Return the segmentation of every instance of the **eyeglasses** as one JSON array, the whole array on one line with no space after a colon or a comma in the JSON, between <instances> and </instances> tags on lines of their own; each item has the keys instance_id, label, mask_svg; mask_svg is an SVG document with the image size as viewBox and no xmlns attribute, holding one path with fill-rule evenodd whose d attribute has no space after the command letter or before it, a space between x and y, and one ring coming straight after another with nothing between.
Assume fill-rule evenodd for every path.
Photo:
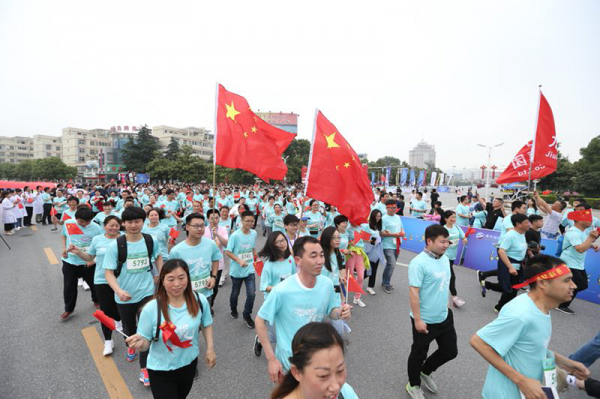
<instances>
[{"instance_id":1,"label":"eyeglasses","mask_svg":"<svg viewBox=\"0 0 600 399\"><path fill-rule=\"evenodd\" d=\"M277 245L282 244L286 244L287 242L287 240L276 240L274 243Z\"/></svg>"},{"instance_id":2,"label":"eyeglasses","mask_svg":"<svg viewBox=\"0 0 600 399\"><path fill-rule=\"evenodd\" d=\"M205 224L196 224L194 225L187 225L190 227L197 230L204 228L205 228Z\"/></svg>"}]
</instances>

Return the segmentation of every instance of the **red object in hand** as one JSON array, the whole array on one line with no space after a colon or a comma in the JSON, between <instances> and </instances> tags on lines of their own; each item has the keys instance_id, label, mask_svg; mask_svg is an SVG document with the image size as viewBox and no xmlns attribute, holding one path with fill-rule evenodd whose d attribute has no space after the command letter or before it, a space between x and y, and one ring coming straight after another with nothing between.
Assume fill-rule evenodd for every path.
<instances>
[{"instance_id":1,"label":"red object in hand","mask_svg":"<svg viewBox=\"0 0 600 399\"><path fill-rule=\"evenodd\" d=\"M67 231L68 235L83 235L84 233L79 226L75 223L68 223L64 225Z\"/></svg>"},{"instance_id":2,"label":"red object in hand","mask_svg":"<svg viewBox=\"0 0 600 399\"><path fill-rule=\"evenodd\" d=\"M169 340L174 345L181 348L187 348L192 347L191 340L181 341L179 337L175 332L176 326L172 323L163 322L159 328L162 331L163 341L168 350L172 353L172 350L167 343Z\"/></svg>"},{"instance_id":3,"label":"red object in hand","mask_svg":"<svg viewBox=\"0 0 600 399\"><path fill-rule=\"evenodd\" d=\"M62 220L64 221L72 219L69 215L69 214L65 212L63 215L63 216Z\"/></svg>"},{"instance_id":4,"label":"red object in hand","mask_svg":"<svg viewBox=\"0 0 600 399\"><path fill-rule=\"evenodd\" d=\"M541 193L544 195L548 195L552 193L552 190L546 190Z\"/></svg>"},{"instance_id":5,"label":"red object in hand","mask_svg":"<svg viewBox=\"0 0 600 399\"><path fill-rule=\"evenodd\" d=\"M567 216L567 219L575 221L578 221L593 222L593 218L591 210L587 209L585 210L574 211L570 212Z\"/></svg>"},{"instance_id":6,"label":"red object in hand","mask_svg":"<svg viewBox=\"0 0 600 399\"><path fill-rule=\"evenodd\" d=\"M116 325L115 320L108 316L101 310L96 310L93 314L93 316L97 319L105 326L111 330L114 331L116 330Z\"/></svg>"},{"instance_id":7,"label":"red object in hand","mask_svg":"<svg viewBox=\"0 0 600 399\"><path fill-rule=\"evenodd\" d=\"M253 262L255 270L259 277L260 276L262 275L262 271L264 267L264 262L261 260L256 260L255 258L254 264Z\"/></svg>"},{"instance_id":8,"label":"red object in hand","mask_svg":"<svg viewBox=\"0 0 600 399\"><path fill-rule=\"evenodd\" d=\"M402 238L398 237L396 239L396 256L398 256L400 252L401 243L401 239Z\"/></svg>"},{"instance_id":9,"label":"red object in hand","mask_svg":"<svg viewBox=\"0 0 600 399\"><path fill-rule=\"evenodd\" d=\"M349 274L348 283L348 292L353 292L357 293L366 294L365 293L362 288L357 282L351 274Z\"/></svg>"},{"instance_id":10,"label":"red object in hand","mask_svg":"<svg viewBox=\"0 0 600 399\"><path fill-rule=\"evenodd\" d=\"M173 240L177 239L180 233L181 232L174 228L171 228L169 235Z\"/></svg>"},{"instance_id":11,"label":"red object in hand","mask_svg":"<svg viewBox=\"0 0 600 399\"><path fill-rule=\"evenodd\" d=\"M599 226L596 230L600 235L600 228Z\"/></svg>"},{"instance_id":12,"label":"red object in hand","mask_svg":"<svg viewBox=\"0 0 600 399\"><path fill-rule=\"evenodd\" d=\"M467 237L472 234L476 232L474 228L470 227L466 230L465 237Z\"/></svg>"},{"instance_id":13,"label":"red object in hand","mask_svg":"<svg viewBox=\"0 0 600 399\"><path fill-rule=\"evenodd\" d=\"M50 213L51 216L56 216L58 213L54 207L52 207Z\"/></svg>"}]
</instances>

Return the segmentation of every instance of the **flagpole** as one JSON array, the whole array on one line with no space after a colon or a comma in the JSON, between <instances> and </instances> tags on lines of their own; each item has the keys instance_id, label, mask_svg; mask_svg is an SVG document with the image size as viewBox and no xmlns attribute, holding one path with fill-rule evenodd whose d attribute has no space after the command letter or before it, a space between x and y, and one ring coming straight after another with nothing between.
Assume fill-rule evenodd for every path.
<instances>
[{"instance_id":1,"label":"flagpole","mask_svg":"<svg viewBox=\"0 0 600 399\"><path fill-rule=\"evenodd\" d=\"M307 171L306 179L306 183L304 189L304 197L306 197L312 164L316 134L317 126L316 127L319 110L316 107L315 112L314 123L312 140L310 152L309 157L309 161ZM304 209L304 204L302 204L302 209Z\"/></svg>"},{"instance_id":2,"label":"flagpole","mask_svg":"<svg viewBox=\"0 0 600 399\"><path fill-rule=\"evenodd\" d=\"M214 124L215 128L214 129L215 133L214 137L213 160L213 197L215 198L217 197L216 192L216 154L218 134L217 126L218 108L219 83L216 82L215 105L215 115Z\"/></svg>"},{"instance_id":3,"label":"flagpole","mask_svg":"<svg viewBox=\"0 0 600 399\"><path fill-rule=\"evenodd\" d=\"M528 196L531 192L531 185L532 171L535 154L535 150L537 131L538 126L539 122L539 115L541 99L541 89L542 85L538 85L539 90L538 105L534 135L530 152L530 158L529 162L530 164L529 168L528 181Z\"/></svg>"}]
</instances>

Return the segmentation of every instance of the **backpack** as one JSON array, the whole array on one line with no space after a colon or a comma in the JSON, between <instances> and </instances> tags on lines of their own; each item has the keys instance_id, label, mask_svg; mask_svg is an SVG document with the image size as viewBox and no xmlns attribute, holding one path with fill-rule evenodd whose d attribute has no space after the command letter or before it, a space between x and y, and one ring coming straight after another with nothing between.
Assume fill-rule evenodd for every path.
<instances>
[{"instance_id":1,"label":"backpack","mask_svg":"<svg viewBox=\"0 0 600 399\"><path fill-rule=\"evenodd\" d=\"M126 235L122 235L117 238L118 256L117 267L114 273L115 277L119 277L124 263L126 263L127 257L127 244ZM154 245L153 238L150 234L142 233L146 246L148 253L149 261L153 253ZM150 271L152 270L153 266L152 262L150 260Z\"/></svg>"},{"instance_id":2,"label":"backpack","mask_svg":"<svg viewBox=\"0 0 600 399\"><path fill-rule=\"evenodd\" d=\"M162 316L161 308L160 307L158 301L157 302L157 323L154 341L158 341L159 340L160 328ZM195 295L200 309L200 315L201 317L204 312L203 305L197 292L194 292ZM202 326L200 323L200 328L201 330Z\"/></svg>"}]
</instances>

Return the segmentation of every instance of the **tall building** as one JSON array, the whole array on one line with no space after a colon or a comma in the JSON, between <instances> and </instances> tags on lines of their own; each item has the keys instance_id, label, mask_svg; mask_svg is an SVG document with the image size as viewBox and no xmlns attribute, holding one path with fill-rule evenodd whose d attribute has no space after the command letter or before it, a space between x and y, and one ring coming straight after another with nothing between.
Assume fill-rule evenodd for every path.
<instances>
[{"instance_id":1,"label":"tall building","mask_svg":"<svg viewBox=\"0 0 600 399\"><path fill-rule=\"evenodd\" d=\"M61 157L62 153L62 139L60 136L40 135L33 135L33 159L41 159L51 157Z\"/></svg>"},{"instance_id":2,"label":"tall building","mask_svg":"<svg viewBox=\"0 0 600 399\"><path fill-rule=\"evenodd\" d=\"M12 137L0 136L0 162L13 163L19 163L33 158L33 139L30 137L24 137L18 136Z\"/></svg>"},{"instance_id":3,"label":"tall building","mask_svg":"<svg viewBox=\"0 0 600 399\"><path fill-rule=\"evenodd\" d=\"M257 117L258 116L266 122L283 130L293 133L297 134L298 130L297 128L298 124L298 114L290 113L285 113L281 112L277 113L267 112L256 112Z\"/></svg>"},{"instance_id":4,"label":"tall building","mask_svg":"<svg viewBox=\"0 0 600 399\"><path fill-rule=\"evenodd\" d=\"M208 130L204 128L191 127L183 128L177 128L169 126L161 125L153 127L152 131L152 135L158 138L161 146L165 151L172 138L181 146L186 145L191 146L196 154L202 159L207 160L213 155L214 135Z\"/></svg>"},{"instance_id":5,"label":"tall building","mask_svg":"<svg viewBox=\"0 0 600 399\"><path fill-rule=\"evenodd\" d=\"M435 167L436 156L435 147L421 140L413 149L409 151L409 164L411 167L426 168L428 163Z\"/></svg>"},{"instance_id":6,"label":"tall building","mask_svg":"<svg viewBox=\"0 0 600 399\"><path fill-rule=\"evenodd\" d=\"M111 132L106 129L93 129L89 130L71 127L63 128L62 135L62 159L68 166L76 166L80 175L91 178L97 176L99 156L101 152L105 153L112 152L112 141Z\"/></svg>"}]
</instances>

